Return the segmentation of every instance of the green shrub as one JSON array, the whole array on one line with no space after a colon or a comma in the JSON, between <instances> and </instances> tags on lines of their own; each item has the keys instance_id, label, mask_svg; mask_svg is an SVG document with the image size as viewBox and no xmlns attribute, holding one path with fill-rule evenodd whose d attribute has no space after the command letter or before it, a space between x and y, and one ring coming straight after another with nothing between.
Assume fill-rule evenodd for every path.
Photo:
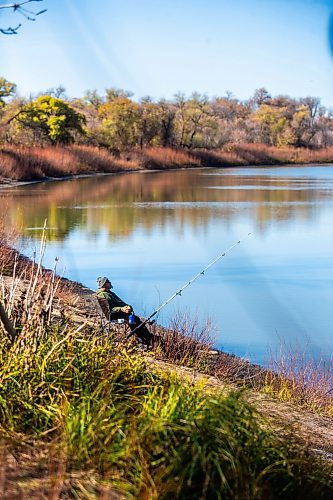
<instances>
[{"instance_id":1,"label":"green shrub","mask_svg":"<svg viewBox=\"0 0 333 500\"><path fill-rule=\"evenodd\" d=\"M126 497L141 498L184 499L211 498L236 499L304 498L323 497L333 490L329 470L289 437L281 439L272 433L256 410L245 401L242 392L234 392L227 395L217 390L209 391L153 366L137 351L128 352L112 345L110 340L99 340L97 335L73 331L65 325L64 329L55 328L36 346L32 340L1 348L0 361L3 368L0 377L0 415L3 434L18 433L48 447L52 456L62 456L68 474L74 471L89 471L101 478Z\"/></svg>"}]
</instances>

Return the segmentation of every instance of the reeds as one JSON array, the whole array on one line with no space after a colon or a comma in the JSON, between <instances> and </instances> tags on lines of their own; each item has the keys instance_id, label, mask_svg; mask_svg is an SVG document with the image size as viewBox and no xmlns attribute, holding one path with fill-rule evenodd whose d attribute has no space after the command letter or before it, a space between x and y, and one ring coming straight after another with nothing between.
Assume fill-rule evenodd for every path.
<instances>
[{"instance_id":1,"label":"reeds","mask_svg":"<svg viewBox=\"0 0 333 500\"><path fill-rule=\"evenodd\" d=\"M36 254L31 260L21 255L9 245L8 240L4 237L0 244L0 322L8 336L7 341L13 343L17 341L25 344L29 336L34 339L35 350L42 339L48 332L55 319L54 305L61 299L63 305L70 302L72 288L76 288L70 282L57 275L57 258L53 270L46 270L42 264L46 246L47 221L45 221L40 243L39 254L36 261ZM58 317L62 316L63 310L58 308Z\"/></svg>"},{"instance_id":2,"label":"reeds","mask_svg":"<svg viewBox=\"0 0 333 500\"><path fill-rule=\"evenodd\" d=\"M19 231L13 229L9 230L6 227L4 219L4 215L0 215L0 274L11 274L15 260L15 256L17 253L13 248L13 246L19 237Z\"/></svg>"},{"instance_id":3,"label":"reeds","mask_svg":"<svg viewBox=\"0 0 333 500\"><path fill-rule=\"evenodd\" d=\"M312 356L308 345L302 347L299 345L288 345L285 341L281 341L279 348L274 352L270 352L269 361L268 363L270 368L265 377L264 391L282 400L295 403L318 413L323 413L333 416L333 356L317 357Z\"/></svg>"},{"instance_id":4,"label":"reeds","mask_svg":"<svg viewBox=\"0 0 333 500\"><path fill-rule=\"evenodd\" d=\"M185 311L178 311L171 320L168 327L164 329L158 328L156 332L160 337L160 342L157 343L157 355L162 357L163 359L177 364L189 366L204 370L207 366L209 356L215 341L215 328L211 320L200 322L197 316Z\"/></svg>"},{"instance_id":5,"label":"reeds","mask_svg":"<svg viewBox=\"0 0 333 500\"><path fill-rule=\"evenodd\" d=\"M170 169L186 167L201 167L202 165L200 159L193 155L188 151L185 150L167 147L150 147L136 152L138 160L145 169L158 169L156 170Z\"/></svg>"},{"instance_id":6,"label":"reeds","mask_svg":"<svg viewBox=\"0 0 333 500\"><path fill-rule=\"evenodd\" d=\"M115 155L107 149L81 145L76 145L65 147L16 147L8 145L0 147L0 164L1 180L33 181L48 178L61 178L73 175L87 175L95 173L107 173L147 169L168 169L192 167L220 167L254 165L273 165L319 163L333 163L333 147L315 150L288 147L280 148L258 144L226 144L223 149L213 150L187 150L176 148L151 147L142 149L135 149L125 152L120 155Z\"/></svg>"},{"instance_id":7,"label":"reeds","mask_svg":"<svg viewBox=\"0 0 333 500\"><path fill-rule=\"evenodd\" d=\"M116 157L106 150L101 148L84 146L58 147L25 147L3 146L0 150L0 169L2 177L19 181L29 181L38 180L46 178L60 178L73 175L83 175L97 173L108 173L129 170L139 169L139 166L133 161Z\"/></svg>"}]
</instances>

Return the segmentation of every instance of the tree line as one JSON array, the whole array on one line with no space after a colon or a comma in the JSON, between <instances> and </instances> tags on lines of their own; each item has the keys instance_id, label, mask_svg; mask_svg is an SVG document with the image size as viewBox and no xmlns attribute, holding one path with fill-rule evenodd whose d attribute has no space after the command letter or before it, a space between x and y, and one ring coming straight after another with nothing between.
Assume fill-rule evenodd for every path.
<instances>
[{"instance_id":1,"label":"tree line","mask_svg":"<svg viewBox=\"0 0 333 500\"><path fill-rule=\"evenodd\" d=\"M322 105L318 97L293 98L283 95L273 96L264 88L257 89L249 99L241 101L229 92L222 96L210 98L206 95L195 92L188 96L179 92L170 99L155 100L147 95L136 102L131 92L115 88L107 88L103 96L95 90L88 90L82 98L67 98L65 88L61 86L28 98L17 96L16 84L0 77L0 144L32 145L85 144L107 148L116 154L129 149L157 146L190 149L204 148L212 150L222 148L227 144L257 143L280 147L288 146L314 148L333 146L333 112Z\"/></svg>"}]
</instances>

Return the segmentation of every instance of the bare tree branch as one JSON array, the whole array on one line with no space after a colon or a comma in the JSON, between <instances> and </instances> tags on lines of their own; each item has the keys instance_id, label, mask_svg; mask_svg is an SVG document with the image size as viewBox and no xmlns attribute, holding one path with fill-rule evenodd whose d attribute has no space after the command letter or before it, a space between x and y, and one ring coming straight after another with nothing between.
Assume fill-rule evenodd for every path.
<instances>
[{"instance_id":1,"label":"bare tree branch","mask_svg":"<svg viewBox=\"0 0 333 500\"><path fill-rule=\"evenodd\" d=\"M41 2L45 0L25 0L20 2L0 5L0 10L6 9L10 9L21 14L25 18L30 21L35 21L36 17L46 12L47 9L43 9L37 12L30 10L22 6L35 2ZM19 23L16 27L9 27L5 29L0 28L0 33L7 35L13 35L17 34L18 30L21 26Z\"/></svg>"},{"instance_id":2,"label":"bare tree branch","mask_svg":"<svg viewBox=\"0 0 333 500\"><path fill-rule=\"evenodd\" d=\"M6 29L1 29L0 27L0 33L7 35L17 34L17 30L21 27L21 25L20 23L17 27L13 28L9 27Z\"/></svg>"}]
</instances>

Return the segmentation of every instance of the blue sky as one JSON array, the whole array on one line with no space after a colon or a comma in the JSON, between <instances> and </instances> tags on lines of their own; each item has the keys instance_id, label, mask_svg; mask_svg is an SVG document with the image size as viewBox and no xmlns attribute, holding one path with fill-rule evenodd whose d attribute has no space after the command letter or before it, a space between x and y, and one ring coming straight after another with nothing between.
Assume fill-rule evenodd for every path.
<instances>
[{"instance_id":1,"label":"blue sky","mask_svg":"<svg viewBox=\"0 0 333 500\"><path fill-rule=\"evenodd\" d=\"M257 87L265 87L273 94L287 94L293 97L318 96L326 106L333 108L333 58L330 52L329 27L332 22L333 0L121 0L44 0L37 8L45 7L49 10L34 22L23 22L18 36L0 36L0 75L16 83L21 94L26 95L64 84L70 97L82 96L86 89L97 89L102 93L106 87L120 87L134 92L136 99L148 94L155 98L170 98L179 90L189 95L193 90L213 96L225 95L227 89L240 99L249 98ZM0 27L18 23L18 18L0 10Z\"/></svg>"}]
</instances>

